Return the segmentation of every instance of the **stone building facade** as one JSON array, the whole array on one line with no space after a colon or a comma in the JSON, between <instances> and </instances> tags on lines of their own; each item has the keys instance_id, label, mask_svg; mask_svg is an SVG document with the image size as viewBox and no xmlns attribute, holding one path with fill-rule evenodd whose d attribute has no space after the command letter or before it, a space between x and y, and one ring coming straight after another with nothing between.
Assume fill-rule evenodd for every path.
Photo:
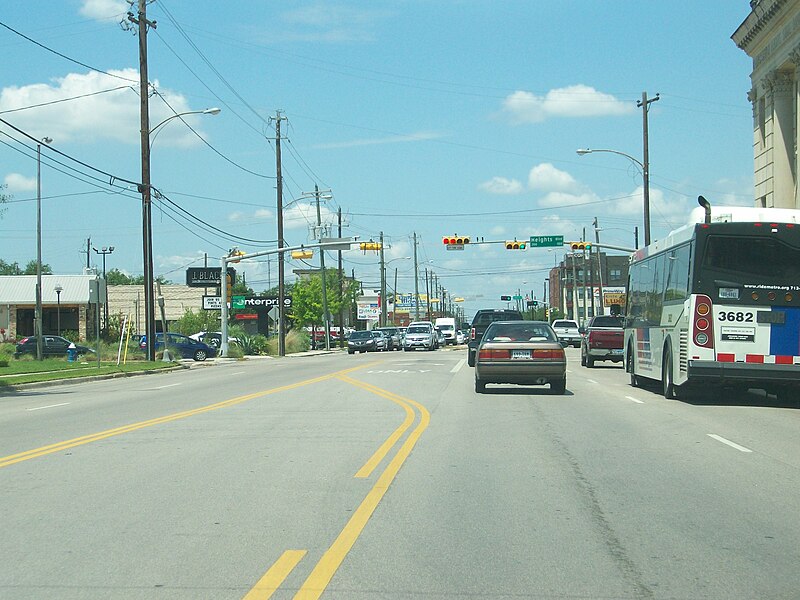
<instances>
[{"instance_id":1,"label":"stone building facade","mask_svg":"<svg viewBox=\"0 0 800 600\"><path fill-rule=\"evenodd\" d=\"M750 0L751 12L731 37L738 47L752 59L751 88L748 94L753 110L755 207L800 209L800 189L797 184L800 167L798 160L798 135L800 115L800 85L800 0Z\"/></svg>"}]
</instances>

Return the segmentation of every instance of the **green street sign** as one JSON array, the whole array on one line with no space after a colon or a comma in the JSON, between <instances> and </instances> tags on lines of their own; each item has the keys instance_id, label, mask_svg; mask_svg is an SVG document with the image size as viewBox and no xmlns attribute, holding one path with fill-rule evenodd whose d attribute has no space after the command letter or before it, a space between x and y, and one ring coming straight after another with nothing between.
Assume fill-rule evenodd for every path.
<instances>
[{"instance_id":1,"label":"green street sign","mask_svg":"<svg viewBox=\"0 0 800 600\"><path fill-rule=\"evenodd\" d=\"M520 295L514 295L513 298L513 300L521 300L522 298L522 296Z\"/></svg>"},{"instance_id":2,"label":"green street sign","mask_svg":"<svg viewBox=\"0 0 800 600\"><path fill-rule=\"evenodd\" d=\"M529 244L530 247L559 247L563 245L564 241L563 236L531 236Z\"/></svg>"},{"instance_id":3,"label":"green street sign","mask_svg":"<svg viewBox=\"0 0 800 600\"><path fill-rule=\"evenodd\" d=\"M232 296L231 301L231 309L242 309L246 308L245 296L240 295L236 296Z\"/></svg>"}]
</instances>

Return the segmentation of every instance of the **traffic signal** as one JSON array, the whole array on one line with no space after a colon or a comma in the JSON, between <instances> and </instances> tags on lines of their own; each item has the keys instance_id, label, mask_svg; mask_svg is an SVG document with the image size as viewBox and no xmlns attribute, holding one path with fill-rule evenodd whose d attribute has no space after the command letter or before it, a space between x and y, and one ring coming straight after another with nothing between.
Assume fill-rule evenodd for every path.
<instances>
[{"instance_id":1,"label":"traffic signal","mask_svg":"<svg viewBox=\"0 0 800 600\"><path fill-rule=\"evenodd\" d=\"M524 241L510 240L505 242L505 248L508 250L526 250L526 242Z\"/></svg>"},{"instance_id":2,"label":"traffic signal","mask_svg":"<svg viewBox=\"0 0 800 600\"><path fill-rule=\"evenodd\" d=\"M313 256L313 251L304 249L302 250L295 250L291 252L292 259L311 259Z\"/></svg>"},{"instance_id":3,"label":"traffic signal","mask_svg":"<svg viewBox=\"0 0 800 600\"><path fill-rule=\"evenodd\" d=\"M382 246L381 242L368 241L370 242L361 242L359 246L362 251L366 251L371 250L376 251L381 250Z\"/></svg>"},{"instance_id":4,"label":"traffic signal","mask_svg":"<svg viewBox=\"0 0 800 600\"><path fill-rule=\"evenodd\" d=\"M592 247L591 242L575 241L570 243L570 248L573 250L582 250L591 251Z\"/></svg>"},{"instance_id":5,"label":"traffic signal","mask_svg":"<svg viewBox=\"0 0 800 600\"><path fill-rule=\"evenodd\" d=\"M549 320L550 315L550 311L549 307L546 307L545 310L545 316L546 320Z\"/></svg>"},{"instance_id":6,"label":"traffic signal","mask_svg":"<svg viewBox=\"0 0 800 600\"><path fill-rule=\"evenodd\" d=\"M227 273L226 276L226 296L229 302L232 297L233 276L229 273Z\"/></svg>"},{"instance_id":7,"label":"traffic signal","mask_svg":"<svg viewBox=\"0 0 800 600\"><path fill-rule=\"evenodd\" d=\"M501 295L500 299L502 300L500 301L510 301L512 300L512 296L510 295Z\"/></svg>"},{"instance_id":8,"label":"traffic signal","mask_svg":"<svg viewBox=\"0 0 800 600\"><path fill-rule=\"evenodd\" d=\"M442 243L445 245L458 244L456 245L470 244L470 236L458 236L457 234L453 236L444 236L442 239Z\"/></svg>"},{"instance_id":9,"label":"traffic signal","mask_svg":"<svg viewBox=\"0 0 800 600\"><path fill-rule=\"evenodd\" d=\"M240 257L245 255L246 253L242 251L237 248L229 249L228 258L229 260L226 262L233 263L237 263L241 261L235 257Z\"/></svg>"}]
</instances>

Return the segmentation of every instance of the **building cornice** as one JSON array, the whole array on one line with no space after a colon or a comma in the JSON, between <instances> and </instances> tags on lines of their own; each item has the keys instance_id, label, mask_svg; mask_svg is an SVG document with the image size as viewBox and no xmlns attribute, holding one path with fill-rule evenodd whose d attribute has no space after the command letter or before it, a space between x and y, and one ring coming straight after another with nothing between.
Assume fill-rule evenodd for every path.
<instances>
[{"instance_id":1,"label":"building cornice","mask_svg":"<svg viewBox=\"0 0 800 600\"><path fill-rule=\"evenodd\" d=\"M746 53L750 45L759 35L764 29L765 30L790 0L759 0L751 2L751 11L745 20L737 29L731 37L735 44Z\"/></svg>"}]
</instances>

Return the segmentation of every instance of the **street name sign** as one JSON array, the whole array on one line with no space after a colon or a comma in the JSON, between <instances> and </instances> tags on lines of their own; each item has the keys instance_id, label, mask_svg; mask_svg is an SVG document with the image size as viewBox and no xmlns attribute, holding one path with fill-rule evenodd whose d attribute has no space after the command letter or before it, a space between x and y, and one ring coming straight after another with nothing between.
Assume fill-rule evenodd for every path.
<instances>
[{"instance_id":1,"label":"street name sign","mask_svg":"<svg viewBox=\"0 0 800 600\"><path fill-rule=\"evenodd\" d=\"M564 242L563 236L531 236L529 242L529 247L558 247L563 246Z\"/></svg>"}]
</instances>

